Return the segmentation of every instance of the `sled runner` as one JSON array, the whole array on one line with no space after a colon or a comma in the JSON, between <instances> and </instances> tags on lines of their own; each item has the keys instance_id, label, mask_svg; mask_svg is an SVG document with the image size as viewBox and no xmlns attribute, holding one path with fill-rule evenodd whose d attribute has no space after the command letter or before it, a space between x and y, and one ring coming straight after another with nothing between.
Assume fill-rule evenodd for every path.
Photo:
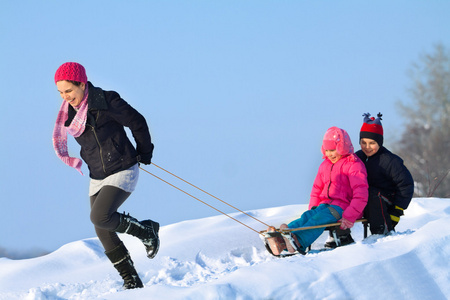
<instances>
[{"instance_id":1,"label":"sled runner","mask_svg":"<svg viewBox=\"0 0 450 300\"><path fill-rule=\"evenodd\" d=\"M340 246L339 238L335 231L340 227L340 222L336 222L338 223L333 223L313 226L296 228L276 228L271 226L268 230L260 231L260 236L265 246L267 251L271 254L277 257L283 257L295 255L300 254L304 255L311 250L311 246L308 247L307 252L305 252L298 248L296 244L292 235L292 231L309 230L319 228L324 228L332 233L338 246ZM367 230L368 224L366 219L360 219L355 222L362 222L364 226L364 238L368 237L367 236Z\"/></svg>"}]
</instances>

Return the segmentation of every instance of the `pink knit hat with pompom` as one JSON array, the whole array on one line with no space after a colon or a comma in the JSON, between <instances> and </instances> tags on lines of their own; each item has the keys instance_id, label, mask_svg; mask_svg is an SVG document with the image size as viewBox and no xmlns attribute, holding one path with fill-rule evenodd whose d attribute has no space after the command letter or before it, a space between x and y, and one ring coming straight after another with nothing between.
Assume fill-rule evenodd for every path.
<instances>
[{"instance_id":1,"label":"pink knit hat with pompom","mask_svg":"<svg viewBox=\"0 0 450 300\"><path fill-rule=\"evenodd\" d=\"M337 127L330 127L326 132L324 136L322 145L321 150L324 156L326 150L337 150L337 153L343 156L353 153L354 149L350 137L346 131Z\"/></svg>"},{"instance_id":2,"label":"pink knit hat with pompom","mask_svg":"<svg viewBox=\"0 0 450 300\"><path fill-rule=\"evenodd\" d=\"M86 84L87 82L87 77L85 69L81 64L74 62L67 62L63 64L57 69L54 79L55 80L55 84L59 81L65 80L72 81L80 82Z\"/></svg>"}]
</instances>

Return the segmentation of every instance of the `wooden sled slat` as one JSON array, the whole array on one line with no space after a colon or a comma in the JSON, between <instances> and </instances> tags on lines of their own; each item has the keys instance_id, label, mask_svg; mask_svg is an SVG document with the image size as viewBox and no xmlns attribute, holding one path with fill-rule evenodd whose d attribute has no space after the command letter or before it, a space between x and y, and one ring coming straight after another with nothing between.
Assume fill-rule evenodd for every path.
<instances>
[{"instance_id":1,"label":"wooden sled slat","mask_svg":"<svg viewBox=\"0 0 450 300\"><path fill-rule=\"evenodd\" d=\"M336 223L325 224L312 226L295 228L291 228L281 229L277 228L276 231L281 232L288 232L297 231L314 229L328 227L340 226L341 223L340 222L336 222ZM367 222L367 219L359 219L355 221L355 223L360 222ZM262 234L268 231L266 230L264 230L259 232Z\"/></svg>"}]
</instances>

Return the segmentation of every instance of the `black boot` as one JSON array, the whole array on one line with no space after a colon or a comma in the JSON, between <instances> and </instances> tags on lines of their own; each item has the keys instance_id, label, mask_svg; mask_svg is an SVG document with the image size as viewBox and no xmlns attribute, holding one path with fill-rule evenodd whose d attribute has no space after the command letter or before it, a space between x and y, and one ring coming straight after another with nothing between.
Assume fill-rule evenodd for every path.
<instances>
[{"instance_id":1,"label":"black boot","mask_svg":"<svg viewBox=\"0 0 450 300\"><path fill-rule=\"evenodd\" d=\"M128 251L121 241L120 245L113 249L105 252L105 254L113 264L117 270L124 281L123 288L126 289L143 288L143 284L136 271Z\"/></svg>"},{"instance_id":2,"label":"black boot","mask_svg":"<svg viewBox=\"0 0 450 300\"><path fill-rule=\"evenodd\" d=\"M388 232L387 226L383 225L379 225L377 226L370 226L370 230L372 235L387 235L389 231Z\"/></svg>"},{"instance_id":3,"label":"black boot","mask_svg":"<svg viewBox=\"0 0 450 300\"><path fill-rule=\"evenodd\" d=\"M341 229L336 229L336 234L340 242L339 246L337 244L332 233L332 230L329 231L329 236L330 236L324 245L325 248L333 249L340 246L343 246L348 245L355 242L354 241L352 237L350 229L343 230Z\"/></svg>"},{"instance_id":4,"label":"black boot","mask_svg":"<svg viewBox=\"0 0 450 300\"><path fill-rule=\"evenodd\" d=\"M134 236L140 239L143 243L146 248L147 257L154 258L158 252L160 243L158 234L159 230L159 223L155 222L151 220L139 221L129 215L121 214L119 212L120 218L120 222L119 226L114 231L121 233L126 233Z\"/></svg>"}]
</instances>

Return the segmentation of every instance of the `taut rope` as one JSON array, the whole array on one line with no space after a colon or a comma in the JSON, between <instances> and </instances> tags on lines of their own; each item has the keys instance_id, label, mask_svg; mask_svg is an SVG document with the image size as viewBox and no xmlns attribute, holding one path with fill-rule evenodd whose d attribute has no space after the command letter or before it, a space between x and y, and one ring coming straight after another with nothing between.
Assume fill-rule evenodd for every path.
<instances>
[{"instance_id":1,"label":"taut rope","mask_svg":"<svg viewBox=\"0 0 450 300\"><path fill-rule=\"evenodd\" d=\"M163 179L143 168L139 167L140 169L149 174L171 186L180 191L200 202L206 205L224 215L235 221L259 234L261 234L260 232L249 226L236 219L224 212L207 203L176 186ZM235 209L242 213L267 226L270 226L258 219L248 214L226 202L211 194L196 186L174 174L168 171L163 168L156 165L157 164L151 163L156 167L164 171L182 181L201 191L210 196Z\"/></svg>"}]
</instances>

